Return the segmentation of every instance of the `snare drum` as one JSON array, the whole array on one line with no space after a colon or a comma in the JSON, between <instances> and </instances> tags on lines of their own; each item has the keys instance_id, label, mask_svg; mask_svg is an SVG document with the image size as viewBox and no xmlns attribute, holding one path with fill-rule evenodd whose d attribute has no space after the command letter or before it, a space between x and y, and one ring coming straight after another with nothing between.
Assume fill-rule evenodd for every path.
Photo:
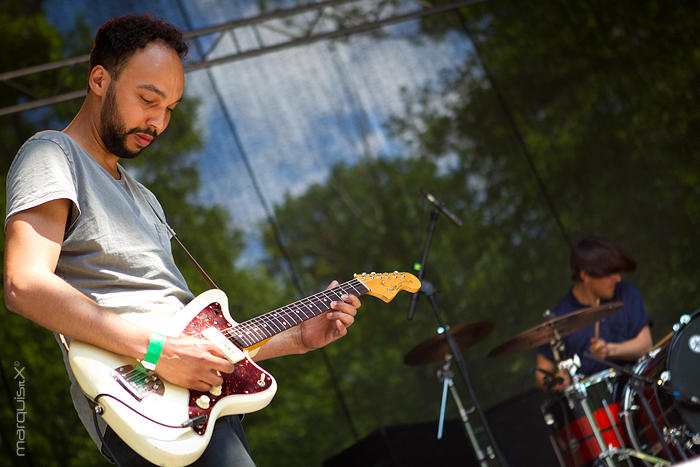
<instances>
[{"instance_id":1,"label":"snare drum","mask_svg":"<svg viewBox=\"0 0 700 467\"><path fill-rule=\"evenodd\" d=\"M617 448L623 447L626 442L625 431L619 416L621 405L615 396L618 379L614 370L608 369L582 380L578 388L574 385L565 389L563 397L546 402L542 407L545 423L552 428L556 445L566 465L573 467L594 465L601 452L599 445L581 403L581 399L584 394L595 420L596 428L602 436L606 447Z\"/></svg>"},{"instance_id":2,"label":"snare drum","mask_svg":"<svg viewBox=\"0 0 700 467\"><path fill-rule=\"evenodd\" d=\"M692 317L686 316L681 319L681 323L674 328L675 332L670 342L642 357L634 367L634 373L660 383L671 390L687 396L700 397L700 313L696 312ZM677 461L700 455L700 409L686 404L659 388L644 386L643 392L650 405L655 420L670 451L672 457ZM670 460L640 400L640 395L630 382L624 389L622 402L626 431L632 444L636 450Z\"/></svg>"}]
</instances>

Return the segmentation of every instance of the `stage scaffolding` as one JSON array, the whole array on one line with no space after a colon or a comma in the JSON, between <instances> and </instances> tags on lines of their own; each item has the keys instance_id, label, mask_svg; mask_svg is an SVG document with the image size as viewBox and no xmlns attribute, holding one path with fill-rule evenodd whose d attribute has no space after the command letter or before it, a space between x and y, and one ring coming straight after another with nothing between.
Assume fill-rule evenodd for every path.
<instances>
[{"instance_id":1,"label":"stage scaffolding","mask_svg":"<svg viewBox=\"0 0 700 467\"><path fill-rule=\"evenodd\" d=\"M435 6L424 0L401 1L391 0L327 0L301 5L293 8L276 10L249 17L186 32L185 37L190 40L206 36L211 42L208 49L195 62L185 61L185 72L196 70L284 49L375 30L383 26L446 12L485 1L481 0L463 0ZM7 72L0 74L0 83L21 92L23 96L22 101L14 105L0 108L0 116L7 115L84 97L86 88L67 90L59 83L50 97L42 95L16 79L58 70L66 74L74 67L88 64L89 54L74 57ZM222 57L209 58L210 53L223 38L228 37L235 44L235 52ZM252 46L241 47L238 37L245 29L251 30L256 40ZM264 40L259 30L275 31L278 41Z\"/></svg>"}]
</instances>

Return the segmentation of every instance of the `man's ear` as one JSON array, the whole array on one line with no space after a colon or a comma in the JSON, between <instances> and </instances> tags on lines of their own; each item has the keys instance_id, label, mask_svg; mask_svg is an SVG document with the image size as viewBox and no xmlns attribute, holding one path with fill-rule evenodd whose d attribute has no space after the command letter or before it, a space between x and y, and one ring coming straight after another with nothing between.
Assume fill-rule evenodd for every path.
<instances>
[{"instance_id":1,"label":"man's ear","mask_svg":"<svg viewBox=\"0 0 700 467\"><path fill-rule=\"evenodd\" d=\"M96 65L91 71L88 78L88 85L91 91L96 95L100 97L104 97L111 81L111 77L108 71L101 65Z\"/></svg>"}]
</instances>

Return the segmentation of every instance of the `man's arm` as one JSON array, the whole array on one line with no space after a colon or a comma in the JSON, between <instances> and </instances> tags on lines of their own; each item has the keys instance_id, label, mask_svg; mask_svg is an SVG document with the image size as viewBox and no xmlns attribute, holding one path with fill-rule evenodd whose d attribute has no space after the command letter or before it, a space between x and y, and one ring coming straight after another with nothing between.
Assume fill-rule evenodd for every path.
<instances>
[{"instance_id":1,"label":"man's arm","mask_svg":"<svg viewBox=\"0 0 700 467\"><path fill-rule=\"evenodd\" d=\"M331 310L323 313L281 333L276 335L263 345L256 354L253 354L256 361L292 354L301 354L324 346L347 334L347 327L353 324L357 310L361 305L359 299L352 295L344 295L342 301L334 301L331 305ZM338 286L338 281L333 281L328 288Z\"/></svg>"},{"instance_id":2,"label":"man's arm","mask_svg":"<svg viewBox=\"0 0 700 467\"><path fill-rule=\"evenodd\" d=\"M652 339L649 326L647 323L634 338L619 343L607 342L600 339L596 340L592 338L590 348L590 352L595 355L601 358L612 358L629 361L634 361L649 351L652 345Z\"/></svg>"},{"instance_id":3,"label":"man's arm","mask_svg":"<svg viewBox=\"0 0 700 467\"><path fill-rule=\"evenodd\" d=\"M57 199L18 213L11 218L6 227L5 264L4 284L7 309L22 315L46 328L115 353L139 359L144 359L152 331L121 318L116 314L102 307L70 285L54 273L60 253L66 224L71 207L71 200ZM230 372L234 367L206 340L187 337L169 338L165 342L156 371L167 380L179 385L206 391L213 385L221 385L222 379L218 372Z\"/></svg>"}]
</instances>

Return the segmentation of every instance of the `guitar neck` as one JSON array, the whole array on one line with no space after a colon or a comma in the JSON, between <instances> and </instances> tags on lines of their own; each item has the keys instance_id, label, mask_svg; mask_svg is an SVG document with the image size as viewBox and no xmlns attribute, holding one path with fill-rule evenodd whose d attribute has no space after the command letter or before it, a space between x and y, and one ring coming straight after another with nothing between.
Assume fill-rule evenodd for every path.
<instances>
[{"instance_id":1,"label":"guitar neck","mask_svg":"<svg viewBox=\"0 0 700 467\"><path fill-rule=\"evenodd\" d=\"M226 332L227 336L241 348L248 348L320 314L330 309L332 301L341 301L341 295L350 294L357 296L367 293L370 289L357 279L353 279L330 289L320 292L231 327Z\"/></svg>"}]
</instances>

